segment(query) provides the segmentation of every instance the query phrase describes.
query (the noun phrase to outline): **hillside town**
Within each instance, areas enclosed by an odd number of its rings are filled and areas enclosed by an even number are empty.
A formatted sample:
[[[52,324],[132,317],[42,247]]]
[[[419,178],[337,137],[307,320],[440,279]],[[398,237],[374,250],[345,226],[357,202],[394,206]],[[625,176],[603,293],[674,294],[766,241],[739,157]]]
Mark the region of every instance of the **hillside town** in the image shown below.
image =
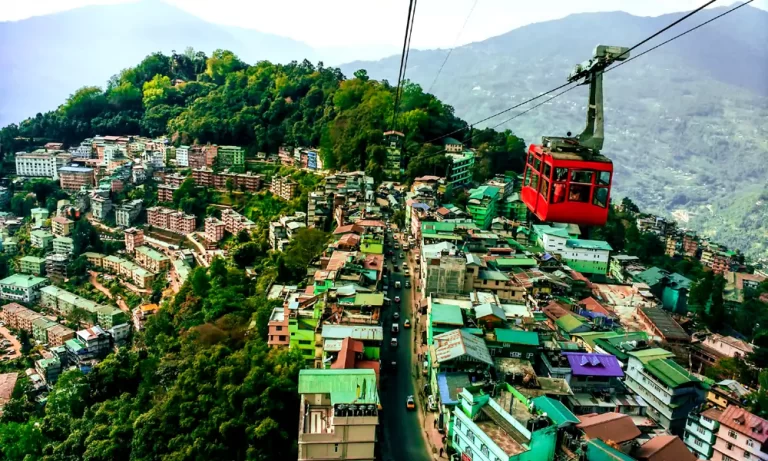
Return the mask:
[[[169,139],[132,136],[97,136],[65,149],[59,142],[15,155],[15,174],[3,179],[0,238],[9,274],[0,281],[2,362],[32,364],[21,372],[0,373],[0,407],[8,402],[20,376],[27,376],[36,402],[43,406],[60,375],[74,368],[87,374],[112,352],[138,346],[133,340],[199,268],[236,255],[237,242],[263,229],[270,252],[286,252],[312,228],[330,237],[320,253],[293,284],[270,283],[265,296],[272,303],[266,339],[271,348],[293,350],[304,362],[299,377],[298,459],[382,459],[382,442],[422,436],[435,458],[480,460],[714,460],[768,459],[768,421],[749,411],[756,381],[740,382],[738,373],[725,378],[717,370],[734,358],[756,377],[760,370],[751,361],[758,348],[737,331],[712,331],[701,319],[717,302],[691,303],[696,282],[684,274],[650,264],[648,258],[614,249],[610,242],[572,224],[532,222],[520,195],[523,180],[516,172],[502,172],[481,184],[472,182],[477,152],[449,137],[445,142],[448,171],[402,183],[402,133],[386,132],[388,180],[377,182],[363,171],[326,171],[319,149],[286,146],[273,155],[259,153],[251,158],[238,146],[172,145]],[[660,241],[669,261],[686,261],[725,281],[721,294],[728,309],[746,302],[768,279],[765,267],[661,217],[643,214],[625,200],[615,208],[643,234]],[[303,208],[275,217],[262,229],[241,198],[253,195],[290,203],[301,197]],[[217,191],[219,203],[195,203],[207,191]],[[310,190],[297,175],[316,177]],[[768,292],[756,300],[768,308]],[[193,200],[180,207],[181,194]]]

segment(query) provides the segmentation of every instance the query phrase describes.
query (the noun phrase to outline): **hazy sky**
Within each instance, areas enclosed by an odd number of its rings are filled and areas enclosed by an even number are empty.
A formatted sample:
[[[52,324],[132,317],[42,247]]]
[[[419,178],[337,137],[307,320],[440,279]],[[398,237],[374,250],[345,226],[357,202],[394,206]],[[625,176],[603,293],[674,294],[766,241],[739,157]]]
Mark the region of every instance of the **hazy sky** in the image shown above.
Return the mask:
[[[401,47],[408,4],[408,0],[164,0],[208,21],[221,24],[238,26],[289,37],[306,43],[314,47],[354,47],[378,45],[389,47]],[[469,12],[476,1],[476,6],[463,32],[458,40],[458,44],[482,40],[530,23],[560,18],[571,13],[621,10],[640,16],[655,16],[667,13],[694,9],[705,2],[701,0],[422,0],[418,2],[412,45],[415,48],[452,47]],[[14,20],[66,10],[86,5],[120,3],[132,0],[0,0],[0,20]],[[768,10],[768,0],[755,0],[751,5]],[[720,0],[712,6],[732,5],[732,0]]]

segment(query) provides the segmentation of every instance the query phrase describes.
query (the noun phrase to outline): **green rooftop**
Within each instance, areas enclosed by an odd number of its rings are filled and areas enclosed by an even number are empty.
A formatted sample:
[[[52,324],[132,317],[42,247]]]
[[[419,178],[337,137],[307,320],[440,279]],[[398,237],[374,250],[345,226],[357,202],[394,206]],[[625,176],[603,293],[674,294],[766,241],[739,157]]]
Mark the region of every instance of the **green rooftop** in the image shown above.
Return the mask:
[[[299,394],[330,394],[331,404],[375,404],[379,402],[377,391],[376,375],[373,369],[305,369],[300,371],[298,389]]]
[[[547,225],[533,225],[532,227],[535,234],[539,236],[545,235],[551,235],[563,238],[570,239],[571,237],[566,228],[557,228]]]
[[[676,388],[691,383],[699,383],[701,381],[679,365],[670,359],[655,359],[645,363],[645,369],[660,381],[669,387]]]
[[[73,244],[73,239],[69,237],[60,236],[54,238],[54,242],[62,243]]]
[[[555,323],[564,331],[569,333],[583,326],[583,323],[574,316],[569,314],[558,319]]]
[[[20,261],[35,264],[41,264],[45,263],[45,259],[43,258],[32,256],[25,256],[20,259]]]
[[[431,322],[433,323],[463,326],[464,324],[461,308],[459,306],[446,304],[433,303],[431,309]]]
[[[629,357],[628,353],[619,347],[621,343],[625,343],[631,341],[648,341],[648,334],[645,332],[625,332],[627,333],[617,334],[611,337],[599,337],[595,339],[595,345],[606,352],[615,356],[624,362]]]
[[[527,345],[532,346],[539,346],[539,340],[538,333],[526,331],[496,328],[494,331],[498,342]]]
[[[135,250],[145,255],[151,259],[155,261],[166,261],[170,259],[161,253],[149,247],[145,246],[138,246]]]
[[[597,250],[608,251],[612,251],[612,247],[606,241],[593,240],[569,239],[566,243],[567,247],[583,249]]]
[[[65,344],[68,347],[66,348],[70,350],[75,353],[76,353],[85,348],[85,345],[79,340],[74,338],[66,341]]]
[[[534,267],[538,266],[538,262],[533,258],[523,257],[519,258],[515,257],[506,257],[502,258],[498,258],[492,261],[500,268],[527,267]]]
[[[12,285],[21,288],[30,288],[47,281],[47,278],[34,276],[23,274],[15,274],[0,280],[0,285]]]
[[[30,235],[33,236],[40,238],[46,238],[53,237],[53,235],[51,232],[44,230],[38,229],[30,232]]]
[[[629,351],[628,355],[636,358],[642,362],[646,363],[651,360],[658,359],[664,359],[674,357],[674,354],[671,352],[661,348],[651,348],[643,350],[630,352]]]
[[[546,396],[540,396],[533,399],[532,400],[535,409],[545,412],[550,419],[559,427],[563,427],[572,424],[579,424],[581,420],[575,415],[559,401],[558,401]]]
[[[384,293],[356,293],[354,301],[354,305],[359,306],[367,305],[368,306],[383,306],[384,302]]]

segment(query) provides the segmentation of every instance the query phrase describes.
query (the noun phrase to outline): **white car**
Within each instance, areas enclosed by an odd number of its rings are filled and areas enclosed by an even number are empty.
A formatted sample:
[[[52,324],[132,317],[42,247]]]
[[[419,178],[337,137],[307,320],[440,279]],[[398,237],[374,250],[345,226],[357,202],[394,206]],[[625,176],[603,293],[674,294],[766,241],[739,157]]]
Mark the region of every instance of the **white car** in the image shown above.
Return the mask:
[[[397,347],[398,345],[398,339],[396,338],[392,338],[390,343],[392,347]]]

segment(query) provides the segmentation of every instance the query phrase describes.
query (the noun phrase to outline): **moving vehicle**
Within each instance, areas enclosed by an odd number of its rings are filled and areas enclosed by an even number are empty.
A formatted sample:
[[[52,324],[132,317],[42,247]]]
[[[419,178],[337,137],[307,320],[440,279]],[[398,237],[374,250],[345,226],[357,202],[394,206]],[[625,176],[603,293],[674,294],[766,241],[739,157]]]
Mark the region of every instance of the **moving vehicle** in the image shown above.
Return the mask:
[[[425,377],[426,376],[429,374],[429,362],[425,360],[423,363],[422,368],[422,373]]]
[[[405,254],[403,253],[401,253],[400,256],[401,259],[405,259]]]
[[[404,272],[404,276],[406,277],[410,277],[410,273],[409,269],[405,269]]]
[[[399,303],[401,302],[401,298],[399,296],[395,296],[394,301],[395,299],[395,303]]]
[[[592,59],[575,67],[568,77],[569,82],[583,81],[590,84],[586,129],[578,136],[556,137],[543,136],[541,145],[529,145],[521,197],[526,206],[539,220],[569,223],[588,226],[602,226],[607,221],[613,169],[612,160],[600,154],[604,141],[604,115],[602,79],[604,70],[615,61],[623,61],[629,58],[629,48],[597,45]]]
[[[407,261],[403,261],[402,265],[403,269],[407,269],[408,267]]]
[[[392,338],[390,342],[390,345],[393,347],[397,347],[398,345],[398,339],[396,338]]]
[[[391,332],[395,334],[399,333],[399,324],[397,323],[393,323],[391,327]]]
[[[415,410],[415,402],[414,397],[413,395],[409,395],[407,398],[406,403],[406,408],[409,410]]]
[[[405,283],[405,287],[408,288],[412,287],[411,286],[410,280],[408,279],[406,279]],[[408,275],[407,273],[406,275]]]
[[[410,328],[411,326],[410,320],[409,319],[405,319],[404,324],[404,328]]]
[[[389,286],[387,285],[383,285],[383,290],[385,293],[389,290]]]
[[[393,314],[393,318],[396,320],[398,320],[400,316],[400,313],[396,311]]]
[[[401,282],[399,281],[395,281],[395,287],[396,289],[400,289],[401,287]]]
[[[436,400],[434,395],[429,395],[428,398],[428,407],[429,411],[437,411],[437,407]]]

